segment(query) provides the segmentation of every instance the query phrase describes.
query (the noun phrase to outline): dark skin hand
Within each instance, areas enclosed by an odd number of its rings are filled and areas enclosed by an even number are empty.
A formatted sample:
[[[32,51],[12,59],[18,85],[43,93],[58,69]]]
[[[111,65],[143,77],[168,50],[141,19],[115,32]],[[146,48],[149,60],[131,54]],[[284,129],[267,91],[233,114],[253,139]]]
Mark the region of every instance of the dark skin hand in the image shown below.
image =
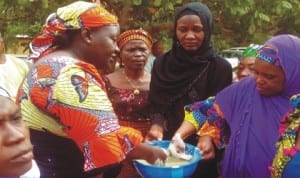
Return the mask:
[[[202,157],[203,160],[207,160],[214,159],[215,157],[215,148],[214,146],[212,137],[208,136],[203,136],[199,137],[198,141],[197,146],[200,150]]]
[[[154,164],[156,160],[160,159],[160,160],[164,161],[167,159],[167,155],[165,151],[159,147],[151,146],[145,143],[142,143],[139,145],[133,150],[128,154],[126,160],[140,159],[144,159],[145,160],[151,164]]]
[[[150,129],[145,138],[145,142],[150,141],[158,140],[162,140],[163,138],[163,131],[164,131],[162,127],[156,124],[155,124],[153,125],[152,125]]]

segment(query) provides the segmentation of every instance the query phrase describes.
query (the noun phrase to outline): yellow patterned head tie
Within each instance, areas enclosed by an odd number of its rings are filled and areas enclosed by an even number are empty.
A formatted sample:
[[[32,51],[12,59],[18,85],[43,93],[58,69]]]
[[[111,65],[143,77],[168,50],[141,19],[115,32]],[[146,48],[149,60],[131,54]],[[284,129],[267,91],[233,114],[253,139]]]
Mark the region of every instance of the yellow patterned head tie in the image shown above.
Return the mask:
[[[118,20],[117,17],[107,11],[107,10],[95,3],[91,3],[82,1],[78,1],[66,6],[58,9],[57,12],[58,17],[62,19],[64,22],[64,26],[68,29],[79,29],[83,27],[100,27],[111,24],[118,24]]]
[[[121,50],[123,48],[125,44],[132,40],[140,40],[144,41],[148,48],[151,50],[152,45],[153,43],[152,38],[149,34],[149,33],[144,30],[140,28],[141,29],[128,30],[120,34],[117,41],[118,46]]]
[[[32,52],[30,58],[35,61],[45,52],[52,47],[53,42],[56,37],[61,35],[69,30],[77,30],[85,27],[98,28],[108,25],[118,25],[118,21],[117,17],[110,13],[105,9],[99,5],[95,3],[86,2],[82,1],[77,1],[75,2],[60,8],[58,8],[56,13],[50,14],[46,20],[45,24],[43,26],[43,33],[34,38],[30,44],[30,48]]]

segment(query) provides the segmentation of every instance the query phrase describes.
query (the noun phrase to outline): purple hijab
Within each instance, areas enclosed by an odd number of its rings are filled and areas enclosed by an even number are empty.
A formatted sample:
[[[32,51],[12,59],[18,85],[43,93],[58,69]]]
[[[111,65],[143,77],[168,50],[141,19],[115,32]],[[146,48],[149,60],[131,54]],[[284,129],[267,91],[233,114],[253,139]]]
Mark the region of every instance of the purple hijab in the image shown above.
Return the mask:
[[[300,44],[300,38],[290,35],[280,35],[271,38],[264,45],[269,45],[278,49],[279,64],[283,69],[285,77],[284,89],[280,95],[268,97],[261,96],[257,91],[255,81],[253,77],[246,78],[226,88],[216,96],[216,100],[220,107],[231,129],[231,135],[222,164],[222,178],[270,178],[268,167],[272,164],[272,160],[276,152],[275,144],[277,139],[281,117],[289,110],[289,98],[295,94],[300,93]]]

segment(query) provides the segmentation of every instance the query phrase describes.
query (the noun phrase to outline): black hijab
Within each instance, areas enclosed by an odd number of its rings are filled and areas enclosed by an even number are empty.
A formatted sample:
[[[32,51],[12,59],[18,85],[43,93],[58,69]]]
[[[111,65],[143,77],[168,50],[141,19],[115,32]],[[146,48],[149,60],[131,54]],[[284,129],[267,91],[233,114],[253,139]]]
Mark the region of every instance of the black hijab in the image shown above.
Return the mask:
[[[198,2],[189,3],[179,8],[175,16],[175,21],[173,37],[173,45],[171,50],[166,53],[155,60],[154,66],[152,72],[152,76],[151,80],[150,89],[149,99],[153,101],[160,103],[164,103],[172,101],[178,94],[187,92],[187,89],[196,78],[199,78],[199,75],[207,75],[208,69],[212,59],[216,57],[217,55],[214,50],[211,43],[211,36],[213,27],[212,20],[212,16],[210,11],[207,6],[203,4]],[[204,27],[204,40],[202,44],[198,50],[192,53],[185,50],[180,44],[177,38],[176,33],[176,28],[178,19],[185,15],[195,15],[199,16]]]

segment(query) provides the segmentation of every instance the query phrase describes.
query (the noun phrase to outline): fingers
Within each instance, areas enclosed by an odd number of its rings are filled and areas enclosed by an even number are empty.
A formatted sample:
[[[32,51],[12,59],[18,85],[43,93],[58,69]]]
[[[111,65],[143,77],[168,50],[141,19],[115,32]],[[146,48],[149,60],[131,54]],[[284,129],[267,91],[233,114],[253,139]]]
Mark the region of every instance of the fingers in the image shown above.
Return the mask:
[[[209,137],[203,136],[203,138],[199,138],[197,146],[200,150],[201,155],[203,160],[214,159],[215,157],[215,149],[211,138]]]
[[[163,129],[160,128],[156,126],[152,126],[148,133],[147,134],[145,138],[146,143],[147,141],[162,140],[163,138]]]
[[[213,149],[200,149],[200,153],[202,157],[203,160],[208,160],[216,158],[215,157],[215,153]]]
[[[162,140],[162,136],[158,135],[160,134],[151,133],[149,132],[145,137],[145,142],[150,141]]]
[[[181,134],[176,133],[173,137],[169,146],[168,149],[173,156],[177,157],[176,155],[184,152],[185,148],[185,144],[180,135]]]
[[[181,137],[182,136],[178,133],[176,133],[172,139],[172,143],[177,147],[184,150],[185,148],[185,144]]]
[[[168,155],[166,150],[163,149],[159,147],[152,147],[152,154],[151,156],[147,161],[152,164],[156,164],[158,163],[165,162],[165,159],[166,161]]]

